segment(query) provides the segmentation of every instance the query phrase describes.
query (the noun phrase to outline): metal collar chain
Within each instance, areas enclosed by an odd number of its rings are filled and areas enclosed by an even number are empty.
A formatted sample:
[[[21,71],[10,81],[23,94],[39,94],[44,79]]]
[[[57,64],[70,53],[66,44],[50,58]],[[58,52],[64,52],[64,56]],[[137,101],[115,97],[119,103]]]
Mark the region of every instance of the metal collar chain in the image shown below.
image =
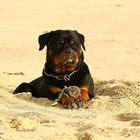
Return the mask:
[[[64,75],[60,75],[56,76],[51,74],[46,73],[44,68],[43,71],[46,76],[56,78],[57,80],[61,80],[70,81],[71,76],[76,72],[79,70],[76,70],[69,74]]]

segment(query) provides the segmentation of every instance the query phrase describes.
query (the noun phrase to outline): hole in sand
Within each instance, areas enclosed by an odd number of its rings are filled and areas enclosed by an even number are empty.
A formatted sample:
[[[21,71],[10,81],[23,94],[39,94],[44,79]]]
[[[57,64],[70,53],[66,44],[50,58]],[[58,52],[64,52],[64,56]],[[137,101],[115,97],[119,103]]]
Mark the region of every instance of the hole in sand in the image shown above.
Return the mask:
[[[140,126],[140,121],[134,120],[133,122],[132,120],[131,126]]]
[[[115,118],[116,120],[121,121],[127,121],[136,120],[140,120],[140,114],[136,113],[121,113],[123,114],[116,115]]]

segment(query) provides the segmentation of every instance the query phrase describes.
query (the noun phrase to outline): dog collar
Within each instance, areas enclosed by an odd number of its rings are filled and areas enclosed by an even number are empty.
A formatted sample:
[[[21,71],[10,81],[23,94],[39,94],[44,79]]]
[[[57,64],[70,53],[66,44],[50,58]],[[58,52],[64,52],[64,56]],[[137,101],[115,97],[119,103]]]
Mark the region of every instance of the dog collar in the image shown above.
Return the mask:
[[[79,69],[72,72],[72,73],[64,75],[58,75],[58,76],[46,73],[45,69],[44,67],[43,71],[46,76],[56,78],[58,80],[70,81],[71,76],[79,70]]]

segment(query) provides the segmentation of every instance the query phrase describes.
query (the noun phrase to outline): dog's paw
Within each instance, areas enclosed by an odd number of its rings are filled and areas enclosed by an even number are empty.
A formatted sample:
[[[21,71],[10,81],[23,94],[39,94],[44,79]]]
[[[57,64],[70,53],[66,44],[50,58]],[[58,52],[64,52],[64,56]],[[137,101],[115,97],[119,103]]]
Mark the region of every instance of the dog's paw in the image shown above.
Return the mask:
[[[81,95],[77,98],[75,99],[75,103],[78,107],[79,108],[85,108],[88,100],[89,100],[89,96],[87,91],[82,89],[81,90]]]

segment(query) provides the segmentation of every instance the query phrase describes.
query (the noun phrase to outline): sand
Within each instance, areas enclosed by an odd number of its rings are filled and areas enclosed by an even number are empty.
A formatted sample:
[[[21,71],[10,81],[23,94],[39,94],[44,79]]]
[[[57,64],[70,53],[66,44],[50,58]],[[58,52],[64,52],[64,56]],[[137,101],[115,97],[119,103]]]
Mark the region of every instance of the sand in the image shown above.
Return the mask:
[[[140,2],[139,0],[115,0],[97,1],[93,0],[83,1],[78,0],[64,1],[65,0],[57,1],[53,0],[49,1],[41,0],[26,0],[22,1],[14,0],[10,1],[6,0],[0,0],[0,39],[1,37],[0,46],[0,139],[5,140],[32,140],[30,139],[40,140],[106,140],[110,139],[115,140],[140,140],[140,52],[140,43],[139,39],[140,35],[140,12],[139,8]],[[28,82],[41,75],[45,60],[45,49],[40,52],[38,50],[39,46],[37,41],[39,35],[46,31],[56,30],[54,29],[72,29],[77,30],[85,35],[86,42],[85,43],[86,48],[85,55],[85,60],[89,67],[95,83],[95,98],[88,102],[87,106],[85,108],[70,110],[63,109],[61,105],[52,108],[53,101],[43,98],[33,98],[30,93],[25,93],[14,95],[12,93],[17,86],[22,82]]]

